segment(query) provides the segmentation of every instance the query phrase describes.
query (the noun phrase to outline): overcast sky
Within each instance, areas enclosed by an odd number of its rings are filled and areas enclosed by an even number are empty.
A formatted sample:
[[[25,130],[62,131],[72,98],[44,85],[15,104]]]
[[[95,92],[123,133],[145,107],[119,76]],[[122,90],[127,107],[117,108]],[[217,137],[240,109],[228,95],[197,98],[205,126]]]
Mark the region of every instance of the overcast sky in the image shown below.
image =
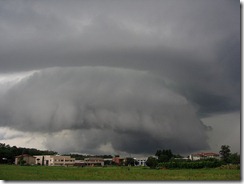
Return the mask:
[[[48,149],[64,153],[75,152],[95,154],[154,154],[157,149],[172,149],[173,153],[185,154],[201,151],[219,151],[222,144],[229,144],[234,153],[240,151],[241,59],[240,55],[240,2],[236,0],[99,0],[80,1],[43,0],[0,0],[0,142],[18,146],[35,147],[39,149]]]

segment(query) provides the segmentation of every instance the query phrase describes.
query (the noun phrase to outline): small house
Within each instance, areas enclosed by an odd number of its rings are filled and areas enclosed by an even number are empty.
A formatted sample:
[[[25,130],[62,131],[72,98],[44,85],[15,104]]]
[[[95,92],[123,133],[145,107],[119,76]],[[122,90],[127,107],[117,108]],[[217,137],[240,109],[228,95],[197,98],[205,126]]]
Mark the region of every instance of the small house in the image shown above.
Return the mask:
[[[199,160],[212,158],[219,159],[219,154],[210,152],[201,152],[203,153],[199,153],[191,154],[189,157],[190,160]]]
[[[36,160],[36,158],[30,155],[26,154],[21,154],[23,155],[16,156],[15,159],[15,164],[18,165],[34,165]]]

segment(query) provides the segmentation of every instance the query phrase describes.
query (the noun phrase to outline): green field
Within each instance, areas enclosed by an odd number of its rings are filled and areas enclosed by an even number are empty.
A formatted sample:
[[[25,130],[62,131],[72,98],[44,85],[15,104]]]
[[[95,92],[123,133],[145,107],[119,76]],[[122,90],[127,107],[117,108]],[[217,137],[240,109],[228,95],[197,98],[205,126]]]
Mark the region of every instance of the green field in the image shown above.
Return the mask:
[[[2,165],[0,165],[0,180],[43,180],[41,181],[49,180],[81,180],[85,181],[90,180],[104,180],[102,181],[111,180],[115,181],[124,180],[130,181],[137,180],[137,181],[144,180],[176,180],[180,181],[185,180],[193,180],[197,181],[206,180],[217,180],[221,181],[226,180],[240,180],[240,170],[232,169],[195,169],[167,170],[159,170],[140,167],[83,167],[85,168],[77,167],[68,167],[28,166]]]

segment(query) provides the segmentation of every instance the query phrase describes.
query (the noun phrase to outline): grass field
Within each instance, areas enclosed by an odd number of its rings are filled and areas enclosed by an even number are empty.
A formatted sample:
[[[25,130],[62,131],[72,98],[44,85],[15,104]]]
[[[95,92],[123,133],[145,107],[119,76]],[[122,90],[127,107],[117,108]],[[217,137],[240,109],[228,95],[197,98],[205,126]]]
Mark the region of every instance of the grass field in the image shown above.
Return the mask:
[[[59,167],[37,166],[26,166],[4,165],[0,165],[0,180],[37,180],[41,181],[50,180],[84,180],[82,181],[93,180],[101,180],[105,181],[110,180],[114,181],[125,180],[129,181],[156,180],[175,180],[179,181],[192,180],[198,181],[205,180],[214,181],[212,180],[217,180],[221,181],[226,180],[240,180],[240,170],[229,169],[198,169],[190,170],[192,169],[172,170],[159,170],[140,167],[101,167],[86,167],[82,168],[74,167]]]

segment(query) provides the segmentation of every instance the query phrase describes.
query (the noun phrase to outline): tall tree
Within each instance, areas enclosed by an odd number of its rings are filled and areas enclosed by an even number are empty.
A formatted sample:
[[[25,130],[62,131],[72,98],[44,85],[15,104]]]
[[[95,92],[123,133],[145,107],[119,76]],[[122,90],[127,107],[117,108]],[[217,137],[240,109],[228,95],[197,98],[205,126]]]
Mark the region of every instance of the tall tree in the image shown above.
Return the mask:
[[[157,150],[155,154],[157,157],[158,155],[158,161],[161,162],[167,162],[173,157],[174,157],[173,153],[172,153],[171,149],[167,149],[165,150]]]
[[[222,144],[221,149],[219,152],[221,156],[221,158],[225,163],[229,163],[229,158],[231,154],[230,148],[231,147],[227,145],[223,145]]]

